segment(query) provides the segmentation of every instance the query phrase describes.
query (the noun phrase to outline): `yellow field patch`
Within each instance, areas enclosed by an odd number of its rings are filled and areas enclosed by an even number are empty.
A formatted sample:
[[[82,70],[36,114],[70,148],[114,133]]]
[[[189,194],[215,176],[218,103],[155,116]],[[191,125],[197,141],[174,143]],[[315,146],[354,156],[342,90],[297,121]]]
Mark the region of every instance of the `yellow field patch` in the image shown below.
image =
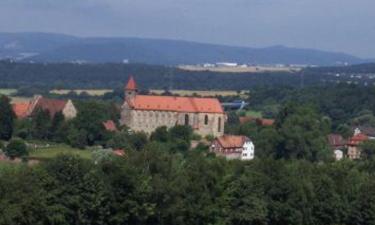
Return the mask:
[[[94,96],[102,96],[106,94],[107,93],[111,93],[114,91],[111,89],[77,89],[73,90],[65,89],[54,89],[56,90],[51,90],[50,93],[54,94],[63,95],[67,94],[73,91],[74,92],[79,95],[80,94],[84,92],[85,92],[89,95]]]
[[[14,103],[27,102],[33,99],[30,97],[10,97],[11,101],[11,103]]]
[[[17,89],[0,89],[0,95],[11,95],[17,93]]]

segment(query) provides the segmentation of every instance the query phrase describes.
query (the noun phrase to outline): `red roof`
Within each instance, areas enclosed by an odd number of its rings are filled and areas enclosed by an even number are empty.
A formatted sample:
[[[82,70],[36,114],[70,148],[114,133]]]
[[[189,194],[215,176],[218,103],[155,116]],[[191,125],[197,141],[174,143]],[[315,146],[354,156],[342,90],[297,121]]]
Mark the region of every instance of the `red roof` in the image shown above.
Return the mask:
[[[67,101],[66,100],[50,99],[42,97],[37,101],[35,108],[39,108],[44,110],[48,110],[52,118],[57,112],[62,112],[65,107],[65,106],[67,103]]]
[[[360,133],[350,138],[348,142],[348,145],[355,146],[359,145],[360,144],[365,141],[369,140],[369,137],[366,135],[362,133]]]
[[[223,148],[242,148],[245,142],[250,140],[248,137],[244,136],[226,135],[224,135],[216,139]]]
[[[187,112],[194,113],[224,113],[220,103],[217,98],[208,98],[186,97],[164,96],[156,96],[140,95],[136,95],[133,99],[129,100],[129,106],[137,110],[144,110],[167,111],[184,112],[189,113]]]
[[[16,103],[12,104],[12,107],[14,112],[18,119],[19,118],[26,118],[28,115],[28,111],[30,107],[30,102],[19,102],[21,103]]]
[[[112,132],[117,131],[117,128],[115,123],[113,122],[115,121],[109,120],[105,122],[103,122],[103,125],[107,131],[111,131]]]
[[[136,90],[137,88],[136,82],[135,81],[133,77],[134,76],[130,76],[130,77],[127,84],[125,88],[127,90]]]
[[[124,156],[125,155],[125,151],[121,149],[115,149],[117,150],[113,150],[113,154],[117,156]]]
[[[271,119],[265,119],[260,118],[256,119],[256,121],[259,125],[264,126],[272,126],[274,124],[275,120]]]
[[[240,124],[244,124],[255,120],[256,118],[249,116],[243,116],[239,117],[239,120]]]
[[[342,147],[346,145],[346,140],[341,136],[343,135],[335,134],[329,134],[327,138],[328,138],[328,142],[330,146],[335,148],[338,147]]]

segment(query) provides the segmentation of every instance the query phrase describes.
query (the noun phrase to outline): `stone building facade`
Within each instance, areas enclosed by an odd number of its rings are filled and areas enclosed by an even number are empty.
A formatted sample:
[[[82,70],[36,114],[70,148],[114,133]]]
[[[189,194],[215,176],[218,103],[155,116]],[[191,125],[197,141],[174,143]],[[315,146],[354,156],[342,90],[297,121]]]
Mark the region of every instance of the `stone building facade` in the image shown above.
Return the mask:
[[[190,125],[196,133],[202,136],[211,135],[215,137],[223,135],[224,133],[225,114],[218,99],[212,98],[181,97],[169,96],[163,96],[141,95],[138,94],[136,84],[132,76],[125,88],[125,100],[122,109],[120,124],[125,125],[135,131],[142,131],[147,133],[151,133],[157,128],[163,126],[170,128],[176,125]]]

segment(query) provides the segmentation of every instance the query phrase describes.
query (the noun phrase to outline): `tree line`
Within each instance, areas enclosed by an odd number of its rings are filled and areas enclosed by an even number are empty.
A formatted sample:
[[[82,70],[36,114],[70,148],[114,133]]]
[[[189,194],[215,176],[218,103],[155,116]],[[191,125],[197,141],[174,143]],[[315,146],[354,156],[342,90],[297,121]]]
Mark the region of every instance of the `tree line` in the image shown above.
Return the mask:
[[[303,225],[338,224],[359,225],[371,224],[375,218],[375,202],[374,161],[353,162],[349,161],[321,164],[300,160],[257,159],[250,162],[230,161],[199,151],[191,151],[184,155],[169,152],[148,143],[142,151],[128,152],[126,157],[109,157],[97,163],[69,155],[62,155],[45,163],[30,167],[19,167],[0,171],[0,224],[40,224],[91,224],[167,224],[229,224],[272,224],[281,225],[288,224]]]
[[[135,76],[141,89],[165,89],[169,88],[176,89],[201,90],[245,90],[257,86],[300,86],[302,77],[300,73],[277,72],[241,73],[224,73],[205,71],[187,71],[172,67],[141,64],[116,64],[112,63],[104,64],[88,64],[54,63],[45,64],[39,63],[19,63],[4,61],[0,61],[0,87],[16,88],[21,89],[26,92],[30,92],[30,90],[63,88],[64,89],[87,89],[100,88],[121,89],[126,82],[130,73]],[[303,78],[305,85],[324,85],[327,77],[325,73],[315,73],[311,75],[306,73]]]

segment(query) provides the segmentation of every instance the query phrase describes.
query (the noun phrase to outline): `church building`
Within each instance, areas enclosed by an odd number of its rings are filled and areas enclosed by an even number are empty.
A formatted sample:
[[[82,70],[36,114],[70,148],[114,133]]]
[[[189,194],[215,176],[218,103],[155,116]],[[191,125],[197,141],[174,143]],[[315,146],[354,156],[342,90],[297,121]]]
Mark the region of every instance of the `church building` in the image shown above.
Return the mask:
[[[134,131],[142,131],[149,134],[159,127],[164,126],[169,128],[178,125],[187,125],[192,127],[194,132],[204,137],[208,135],[211,135],[215,137],[222,136],[224,132],[225,113],[218,99],[214,98],[183,97],[167,96],[139,95],[138,92],[136,83],[133,77],[130,78],[125,88],[125,99],[122,108],[120,124],[125,125]]]

